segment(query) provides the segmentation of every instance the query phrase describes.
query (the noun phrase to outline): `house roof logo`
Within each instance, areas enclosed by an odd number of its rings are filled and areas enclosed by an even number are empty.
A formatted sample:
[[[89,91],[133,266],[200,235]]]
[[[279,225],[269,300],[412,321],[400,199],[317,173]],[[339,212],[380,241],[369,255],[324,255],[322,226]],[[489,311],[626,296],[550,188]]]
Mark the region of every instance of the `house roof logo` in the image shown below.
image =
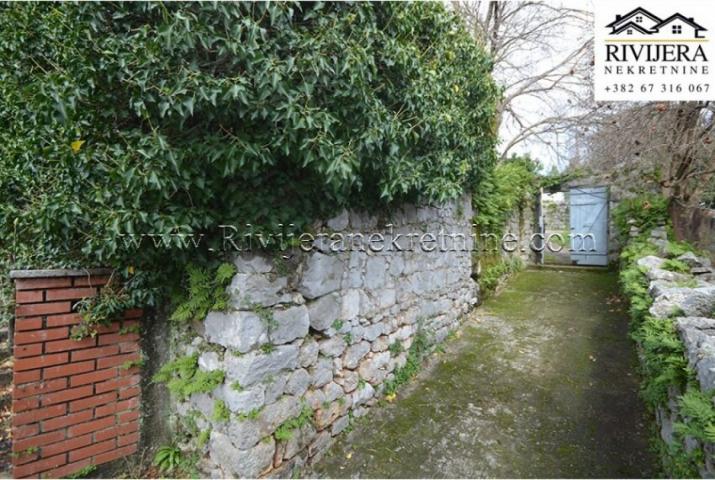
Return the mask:
[[[616,19],[605,27],[611,29],[609,35],[626,38],[634,36],[667,36],[667,41],[682,41],[688,39],[700,40],[705,38],[702,33],[708,29],[695,22],[693,18],[677,13],[662,19],[642,7],[639,7],[624,15],[616,15]]]

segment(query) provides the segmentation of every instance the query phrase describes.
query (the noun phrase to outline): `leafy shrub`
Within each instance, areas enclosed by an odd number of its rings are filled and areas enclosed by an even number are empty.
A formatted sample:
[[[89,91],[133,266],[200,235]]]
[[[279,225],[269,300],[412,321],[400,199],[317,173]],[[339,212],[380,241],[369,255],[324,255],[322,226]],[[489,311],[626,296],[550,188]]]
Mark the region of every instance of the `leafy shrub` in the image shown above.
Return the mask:
[[[668,241],[666,245],[666,254],[671,258],[677,257],[684,254],[690,252],[695,253],[699,252],[697,248],[688,242],[684,241]]]
[[[655,194],[643,194],[636,197],[628,199],[623,199],[613,210],[613,219],[620,235],[625,238],[628,236],[631,225],[629,221],[634,221],[632,225],[638,228],[641,233],[649,232],[655,227],[659,225],[665,225],[668,220],[668,203],[665,197]]]
[[[404,366],[397,368],[393,371],[393,379],[385,382],[383,391],[387,395],[391,395],[396,393],[399,387],[411,380],[419,371],[425,357],[429,350],[430,343],[426,334],[422,331],[418,331],[413,340],[413,342],[409,348],[406,362]]]
[[[274,433],[275,439],[279,441],[286,441],[292,438],[293,432],[312,422],[313,414],[313,410],[307,405],[302,408],[301,412],[298,416],[288,420],[279,426]]]
[[[479,284],[481,291],[485,294],[492,292],[496,289],[500,281],[506,276],[518,272],[524,268],[524,263],[520,257],[510,257],[502,258],[500,257],[496,262],[485,267],[479,277]]]
[[[672,316],[677,316],[682,312],[672,312],[671,318],[654,318],[648,311],[653,301],[648,292],[649,283],[643,270],[636,263],[639,258],[656,253],[657,248],[645,239],[650,231],[644,229],[642,238],[631,240],[622,252],[619,279],[622,291],[630,301],[631,336],[639,347],[642,378],[641,395],[651,409],[667,407],[672,392],[684,392],[678,399],[679,413],[682,420],[675,424],[676,441],[669,446],[658,437],[658,449],[667,475],[676,478],[691,478],[699,475],[699,468],[705,459],[702,447],[684,448],[685,436],[705,442],[715,442],[715,408],[712,402],[713,392],[702,392],[685,356],[683,343],[678,336]],[[669,242],[669,249],[675,254],[679,255],[688,251],[684,245]],[[684,263],[668,259],[665,267],[678,271],[683,271]]]
[[[526,200],[535,194],[538,187],[538,164],[528,157],[513,157],[500,163],[481,180],[479,187],[474,193],[473,201],[476,211],[474,222],[481,234],[493,234],[500,236],[509,217],[516,208],[523,205]]]
[[[472,39],[459,18],[439,3],[137,3],[35,3],[3,5],[0,23],[0,123],[0,177],[0,253],[9,259],[4,267],[133,266],[148,271],[183,265],[224,246],[221,224],[252,225],[253,233],[282,233],[279,223],[297,230],[347,204],[377,207],[395,201],[420,199],[437,201],[455,197],[474,184],[494,161],[496,99],[500,93],[491,76],[491,59]],[[129,234],[156,234],[140,245]]]
[[[217,422],[227,422],[230,418],[230,411],[226,404],[223,400],[216,400],[214,404],[214,408],[212,414],[212,419]]]
[[[681,396],[678,402],[680,415],[687,421],[678,423],[674,426],[677,432],[705,442],[715,443],[715,409],[713,406],[713,392],[701,392],[698,385],[692,385],[685,394]]]

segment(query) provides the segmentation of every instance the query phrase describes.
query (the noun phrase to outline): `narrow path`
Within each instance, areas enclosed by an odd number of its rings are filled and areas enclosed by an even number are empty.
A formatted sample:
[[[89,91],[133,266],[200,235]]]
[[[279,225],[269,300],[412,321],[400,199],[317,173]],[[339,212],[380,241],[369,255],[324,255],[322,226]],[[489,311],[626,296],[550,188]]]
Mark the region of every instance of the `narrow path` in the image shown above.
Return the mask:
[[[447,348],[398,398],[393,405],[374,409],[315,466],[314,475],[330,477],[442,477],[650,477],[658,473],[652,468],[657,462],[648,449],[649,424],[637,391],[636,360],[632,344],[627,338],[627,314],[616,298],[616,274],[583,270],[528,270],[517,275],[500,294],[484,303],[464,325],[459,336],[447,344]]]

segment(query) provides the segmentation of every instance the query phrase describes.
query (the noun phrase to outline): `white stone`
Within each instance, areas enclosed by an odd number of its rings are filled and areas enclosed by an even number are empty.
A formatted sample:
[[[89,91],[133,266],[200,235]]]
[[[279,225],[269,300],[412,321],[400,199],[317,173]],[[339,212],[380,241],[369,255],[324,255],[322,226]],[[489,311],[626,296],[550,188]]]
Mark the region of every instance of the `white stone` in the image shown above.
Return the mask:
[[[286,393],[300,397],[305,393],[311,382],[311,377],[307,370],[301,368],[296,370],[291,373],[285,388]]]
[[[320,253],[313,253],[306,263],[304,271],[298,287],[299,292],[308,299],[313,299],[339,289],[343,270],[343,264],[337,256],[333,255],[327,255]]]
[[[378,337],[384,332],[384,325],[381,323],[376,323],[364,328],[364,338],[369,341],[374,341]]]
[[[263,256],[256,254],[247,254],[249,253],[236,256],[234,263],[237,268],[238,273],[267,273],[271,271],[273,267],[271,260]]]
[[[370,350],[370,343],[366,341],[362,341],[347,348],[343,361],[345,367],[351,369],[357,368],[360,361]]]
[[[221,345],[228,348],[232,348],[242,353],[247,352],[257,346],[267,341],[267,329],[265,324],[257,315],[252,312],[239,311],[230,313],[214,312],[210,312],[206,318],[204,323],[205,331],[205,337],[209,342]]]
[[[384,286],[385,282],[386,272],[387,267],[386,262],[386,258],[383,256],[372,256],[367,259],[365,279],[365,286],[369,289],[376,290]]]
[[[346,344],[342,336],[335,336],[325,340],[321,340],[319,343],[320,353],[326,356],[331,357],[337,357],[341,355],[345,350]]]
[[[310,370],[312,381],[312,385],[316,387],[322,387],[332,380],[333,376],[333,364],[331,360],[332,359],[321,357]]]
[[[235,447],[227,436],[215,430],[211,432],[209,450],[211,458],[214,462],[230,472],[232,476],[243,478],[255,478],[259,477],[261,473],[269,468],[272,464],[275,448],[275,442],[273,438],[269,436],[268,441],[260,442],[252,448],[247,450],[241,450]]]
[[[198,359],[198,365],[201,370],[208,371],[217,370],[221,368],[221,364],[218,353],[213,351],[209,351],[201,354]]]
[[[390,359],[390,353],[386,351],[381,353],[372,354],[372,356],[365,359],[361,362],[358,371],[361,377],[371,383],[376,384],[380,383],[384,380],[386,373],[385,368]]]
[[[357,406],[363,404],[373,397],[375,393],[374,387],[369,383],[365,383],[362,387],[354,391],[352,395],[352,402],[354,406]]]
[[[273,351],[269,353],[260,353],[255,351],[239,356],[228,355],[224,360],[226,375],[228,382],[238,381],[242,386],[246,387],[263,380],[283,370],[292,370],[298,367],[298,357],[299,349],[297,345],[293,344],[276,346]]]
[[[284,344],[307,335],[309,330],[310,324],[308,310],[304,305],[300,305],[281,310],[273,310],[273,317],[276,325],[269,331],[269,338],[272,343],[277,344]]]
[[[342,386],[346,393],[350,393],[354,391],[357,387],[359,383],[359,376],[355,371],[348,370],[343,373]]]
[[[265,403],[268,404],[274,403],[276,401],[283,395],[289,376],[290,372],[282,372],[278,374],[271,377],[266,384],[265,399]]]
[[[224,384],[219,393],[219,397],[224,400],[228,408],[233,412],[240,414],[249,412],[252,410],[260,408],[264,405],[265,399],[265,385],[256,385],[249,388],[243,388],[237,391],[232,384]]]
[[[271,280],[266,274],[248,274],[238,273],[234,277],[228,289],[231,299],[232,305],[237,309],[252,309],[257,305],[267,307],[282,303],[286,303],[292,301],[292,296],[285,292],[287,285],[287,277],[281,277]]]
[[[325,394],[325,401],[330,402],[334,401],[344,396],[344,391],[341,386],[334,382],[330,382],[322,388]]]
[[[354,289],[351,289],[346,291],[342,298],[341,312],[340,317],[345,320],[351,320],[355,318],[359,315],[360,311],[360,295],[358,290]]]
[[[310,325],[313,329],[321,331],[325,330],[331,327],[335,321],[340,319],[341,313],[341,299],[338,293],[332,293],[307,304],[308,313]]]
[[[331,434],[334,436],[342,432],[349,424],[350,420],[348,416],[343,416],[334,421],[331,428]]]
[[[331,219],[327,221],[328,228],[335,232],[339,232],[344,230],[348,227],[349,221],[349,215],[347,210],[343,209],[340,213]]]
[[[319,346],[317,341],[311,336],[307,337],[300,350],[299,361],[301,367],[308,367],[314,365],[317,360],[319,353]]]

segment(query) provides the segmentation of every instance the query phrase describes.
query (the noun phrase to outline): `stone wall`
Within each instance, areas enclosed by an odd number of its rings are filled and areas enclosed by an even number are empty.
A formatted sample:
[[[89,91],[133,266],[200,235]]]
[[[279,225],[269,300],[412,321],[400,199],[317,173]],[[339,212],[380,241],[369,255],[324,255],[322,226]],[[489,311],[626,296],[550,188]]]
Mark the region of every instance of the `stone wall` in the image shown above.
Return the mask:
[[[549,194],[545,193],[542,198],[542,211],[544,219],[544,224],[546,235],[554,233],[562,234],[568,234],[570,230],[569,205],[569,196],[568,191]]]
[[[518,245],[513,245],[517,248],[512,252],[501,250],[502,257],[519,257],[526,264],[532,264],[536,262],[536,255],[531,246],[537,246],[533,236],[539,230],[536,215],[536,197],[531,197],[521,205],[514,210],[507,220],[505,227],[505,233],[511,233],[518,238]],[[508,248],[512,248],[511,244],[506,243]]]
[[[686,240],[692,243],[698,247],[709,252],[711,258],[715,260],[715,210],[704,208],[688,208],[675,205],[672,217],[674,230],[675,234],[679,240]]]
[[[16,304],[13,341],[14,347],[14,368],[12,402],[13,477],[48,478],[66,477],[86,467],[99,465],[125,457],[137,451],[139,439],[140,376],[139,367],[132,364],[141,360],[138,329],[143,312],[139,310],[127,311],[122,319],[98,328],[96,335],[79,340],[71,338],[71,328],[80,322],[79,315],[74,312],[74,305],[78,300],[96,295],[109,277],[87,271],[49,270],[45,271],[16,271],[11,273],[16,285]]]
[[[317,232],[365,234],[350,251],[334,252],[326,239],[316,240],[310,253],[293,251],[283,256],[241,255],[235,261],[238,271],[229,288],[232,306],[229,312],[211,312],[198,327],[198,334],[176,347],[175,355],[198,355],[199,370],[225,372],[225,381],[211,392],[196,394],[173,405],[176,426],[192,423],[202,433],[203,441],[192,440],[182,447],[200,451],[199,469],[214,477],[290,476],[293,470],[318,458],[338,435],[380,399],[386,384],[407,361],[412,342],[437,344],[459,325],[460,317],[476,303],[478,290],[471,275],[472,213],[469,197],[437,207],[416,207],[408,205],[380,218],[363,212],[346,211],[327,222],[315,225]],[[411,249],[406,234],[436,235],[440,232],[465,236],[467,248],[446,251],[435,241],[433,250]],[[371,251],[366,248],[370,232],[382,232],[386,237],[384,251]],[[218,407],[225,414],[215,415]]]
[[[696,379],[702,392],[709,392],[715,389],[715,317],[715,274],[709,259],[687,253],[676,258],[690,267],[690,273],[683,273],[666,270],[666,255],[667,235],[665,227],[660,227],[651,232],[651,242],[658,246],[660,250],[659,254],[642,257],[636,262],[645,273],[649,282],[648,294],[654,299],[648,313],[654,318],[666,320],[673,317],[674,313],[678,315],[673,321],[679,337],[683,343],[688,365],[695,373]],[[688,422],[680,413],[678,398],[684,393],[673,386],[669,390],[669,401],[657,409],[656,416],[662,440],[670,446],[679,439],[674,434],[676,423]],[[713,478],[715,474],[715,466],[712,459],[715,452],[715,444],[704,444],[691,437],[685,437],[683,448],[688,452],[700,446],[706,452],[705,462],[701,467],[701,475],[705,478]]]

